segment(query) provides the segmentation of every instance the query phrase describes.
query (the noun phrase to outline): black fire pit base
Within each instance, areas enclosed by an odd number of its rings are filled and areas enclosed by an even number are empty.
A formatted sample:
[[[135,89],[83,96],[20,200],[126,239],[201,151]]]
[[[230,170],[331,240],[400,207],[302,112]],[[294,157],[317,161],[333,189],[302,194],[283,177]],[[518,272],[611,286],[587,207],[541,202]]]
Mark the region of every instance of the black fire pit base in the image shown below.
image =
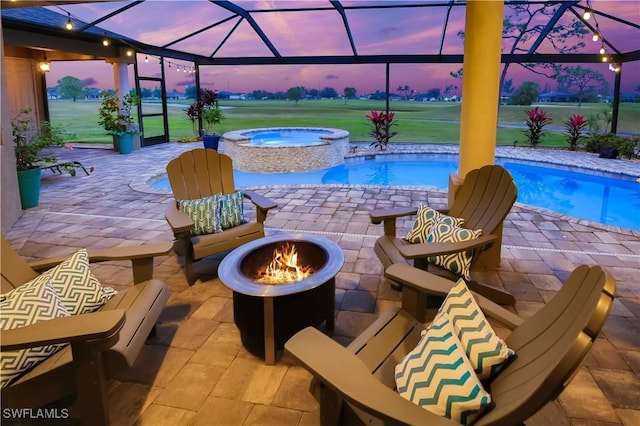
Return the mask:
[[[265,305],[273,302],[273,314],[274,348],[276,352],[282,350],[286,341],[299,331],[309,326],[317,327],[325,323],[325,333],[331,336],[334,328],[335,302],[335,281],[333,279],[315,288],[302,292],[274,298],[267,298],[245,295],[237,292],[233,292],[234,321],[240,332],[242,344],[249,352],[258,357],[265,359],[265,321],[270,322],[269,315],[265,316]],[[266,310],[270,311],[268,305]]]

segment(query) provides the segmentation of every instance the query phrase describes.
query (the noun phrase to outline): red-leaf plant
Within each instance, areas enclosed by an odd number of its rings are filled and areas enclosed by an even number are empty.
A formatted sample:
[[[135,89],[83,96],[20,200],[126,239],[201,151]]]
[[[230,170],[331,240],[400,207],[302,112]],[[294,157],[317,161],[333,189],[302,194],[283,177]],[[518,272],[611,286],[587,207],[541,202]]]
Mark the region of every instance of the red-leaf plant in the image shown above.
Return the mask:
[[[569,150],[573,151],[577,150],[579,140],[583,137],[582,130],[587,126],[587,122],[583,115],[575,114],[569,117],[568,117],[564,124],[565,126],[567,136],[567,140],[569,144]]]
[[[394,121],[395,113],[391,112],[387,113],[383,111],[378,112],[374,110],[367,114],[365,118],[373,124],[373,128],[368,134],[377,140],[369,145],[385,151],[390,138],[394,136],[399,132],[395,131],[391,131],[390,128],[397,125],[397,121]]]
[[[546,125],[551,123],[552,121],[551,117],[547,116],[547,113],[538,107],[532,109],[524,112],[528,117],[525,123],[528,127],[524,132],[528,139],[531,146],[536,147],[540,144],[542,136],[544,135],[543,128]]]

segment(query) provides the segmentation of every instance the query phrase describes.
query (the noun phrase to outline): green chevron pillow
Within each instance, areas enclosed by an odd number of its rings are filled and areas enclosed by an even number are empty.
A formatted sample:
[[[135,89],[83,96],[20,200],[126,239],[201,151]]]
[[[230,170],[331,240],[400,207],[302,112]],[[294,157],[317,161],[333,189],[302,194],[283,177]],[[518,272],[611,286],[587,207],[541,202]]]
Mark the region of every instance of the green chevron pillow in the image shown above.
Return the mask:
[[[64,305],[57,295],[49,275],[43,274],[30,282],[19,287],[22,291],[18,292],[14,290],[5,294],[0,303],[0,330],[9,330],[24,327],[54,318],[70,316]],[[67,344],[56,344],[32,348],[9,351],[1,351],[0,356],[0,381],[3,389],[20,376],[65,346]]]
[[[483,230],[471,230],[453,225],[443,220],[435,222],[432,228],[426,242],[459,242],[472,240],[481,236]],[[474,253],[473,249],[460,252],[429,257],[428,262],[443,267],[448,270],[467,279],[470,279],[470,266]]]
[[[420,204],[412,229],[405,237],[406,240],[412,243],[423,243],[427,242],[428,236],[434,224],[438,221],[442,221],[449,224],[457,226],[462,226],[464,222],[463,219],[445,215],[423,204]]]
[[[491,396],[484,389],[467,358],[463,347],[447,314],[440,312],[426,331],[417,345],[395,368],[395,379],[398,392],[406,399],[439,416],[445,417],[464,425],[470,424],[481,415],[491,402]]]
[[[496,335],[463,279],[459,279],[455,286],[450,290],[439,311],[449,315],[459,338],[471,363],[477,376],[482,380],[490,379],[498,373],[509,359],[515,355],[514,351],[507,347],[506,343]]]
[[[215,195],[192,200],[178,200],[178,209],[188,215],[193,221],[195,225],[191,232],[192,235],[199,235],[217,233],[222,231],[218,211],[219,207],[218,205],[220,194],[213,194]]]
[[[107,287],[103,287],[95,276],[91,272],[87,250],[81,249],[61,263],[45,272],[42,275],[50,276],[52,285],[61,301],[64,305],[69,315],[73,315],[94,312],[107,302],[117,292],[113,289]],[[27,290],[28,286],[25,284],[6,294],[8,295],[13,292],[19,293]]]
[[[244,191],[237,191],[237,192],[220,196],[219,205],[219,218],[222,229],[226,229],[234,227],[244,223],[243,210],[243,205]]]

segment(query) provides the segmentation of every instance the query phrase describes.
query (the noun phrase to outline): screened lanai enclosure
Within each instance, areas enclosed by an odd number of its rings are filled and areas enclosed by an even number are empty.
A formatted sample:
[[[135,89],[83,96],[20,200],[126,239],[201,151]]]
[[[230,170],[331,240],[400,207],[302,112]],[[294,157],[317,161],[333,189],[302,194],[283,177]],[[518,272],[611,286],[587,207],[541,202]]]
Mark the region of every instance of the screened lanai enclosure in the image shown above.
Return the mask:
[[[2,21],[5,45],[26,47],[44,63],[59,61],[92,60],[120,61],[134,65],[134,82],[136,90],[161,88],[162,109],[146,110],[144,104],[139,107],[142,130],[148,120],[164,121],[164,135],[145,135],[144,144],[168,141],[167,102],[176,94],[171,88],[191,85],[236,93],[269,86],[283,90],[296,85],[296,78],[310,78],[318,88],[344,81],[350,76],[362,84],[357,93],[385,95],[406,91],[404,95],[420,95],[437,83],[452,94],[463,84],[466,1],[368,1],[283,1],[175,1],[157,0],[135,1],[22,1],[2,2]],[[612,132],[616,131],[620,98],[634,100],[640,75],[639,67],[640,11],[636,2],[595,0],[589,1],[506,1],[504,7],[500,85],[502,94],[506,94],[522,81],[535,80],[549,92],[557,91],[555,80],[562,68],[579,66],[592,68],[605,76],[608,84],[597,94],[613,104]]]

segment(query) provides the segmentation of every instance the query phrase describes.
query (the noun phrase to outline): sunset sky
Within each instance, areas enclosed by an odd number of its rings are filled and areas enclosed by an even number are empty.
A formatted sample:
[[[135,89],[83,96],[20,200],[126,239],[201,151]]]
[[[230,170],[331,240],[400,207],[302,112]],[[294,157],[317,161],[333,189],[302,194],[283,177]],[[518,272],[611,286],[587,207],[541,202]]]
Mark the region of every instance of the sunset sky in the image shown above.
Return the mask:
[[[256,89],[285,92],[289,87],[301,85],[310,88],[334,87],[340,94],[346,86],[356,87],[358,95],[384,89],[384,65],[335,65],[269,66],[215,66],[201,67],[201,85],[205,87],[234,92],[251,92]],[[404,9],[346,10],[359,54],[438,54],[446,8]],[[182,1],[149,0],[101,23],[100,27],[153,45],[162,46],[199,29],[225,19],[232,13],[204,0]],[[314,55],[350,55],[351,51],[340,15],[334,10],[309,12],[285,12],[253,14],[255,20],[283,56]],[[241,23],[225,43],[221,43],[238,20],[232,19],[196,36],[167,47],[188,52],[217,57],[272,56],[270,52],[246,21]],[[458,86],[456,93],[461,93],[461,82],[449,75],[460,67],[456,64],[410,64],[406,65],[391,65],[391,89],[405,85],[419,93],[453,84]],[[102,89],[113,88],[112,66],[102,61],[93,62],[53,63],[46,82],[49,87],[55,86],[57,80],[67,75],[95,81],[91,86]],[[622,52],[640,49],[640,31],[620,24],[601,16],[597,16],[600,31],[607,40]],[[617,1],[595,0],[590,2],[594,9],[622,18],[637,25],[640,21],[640,6],[638,1]],[[53,8],[60,13],[69,12],[74,18],[90,22],[129,2],[108,2]],[[443,49],[444,54],[459,54],[463,52],[463,41],[456,34],[464,29],[464,7],[452,9]],[[192,64],[169,59],[172,67],[166,69],[168,90],[184,91],[185,85],[194,85],[194,76],[183,69],[190,69]],[[268,5],[273,8],[289,8],[301,4],[312,7],[330,7],[329,1],[298,1],[274,0],[270,1],[235,1],[240,6],[248,10]],[[516,87],[526,80],[538,81],[541,89],[556,90],[555,81],[545,80],[515,64],[510,66],[508,76]],[[625,64],[622,76],[622,92],[633,93],[640,80],[640,63]],[[140,75],[158,76],[160,70],[157,58],[138,55]],[[605,64],[585,64],[602,74],[610,81],[612,89],[614,75]],[[602,43],[593,43],[590,34],[584,38],[584,53],[597,53]],[[552,48],[544,42],[538,52],[553,53]],[[344,6],[357,5],[359,1],[341,1]]]

